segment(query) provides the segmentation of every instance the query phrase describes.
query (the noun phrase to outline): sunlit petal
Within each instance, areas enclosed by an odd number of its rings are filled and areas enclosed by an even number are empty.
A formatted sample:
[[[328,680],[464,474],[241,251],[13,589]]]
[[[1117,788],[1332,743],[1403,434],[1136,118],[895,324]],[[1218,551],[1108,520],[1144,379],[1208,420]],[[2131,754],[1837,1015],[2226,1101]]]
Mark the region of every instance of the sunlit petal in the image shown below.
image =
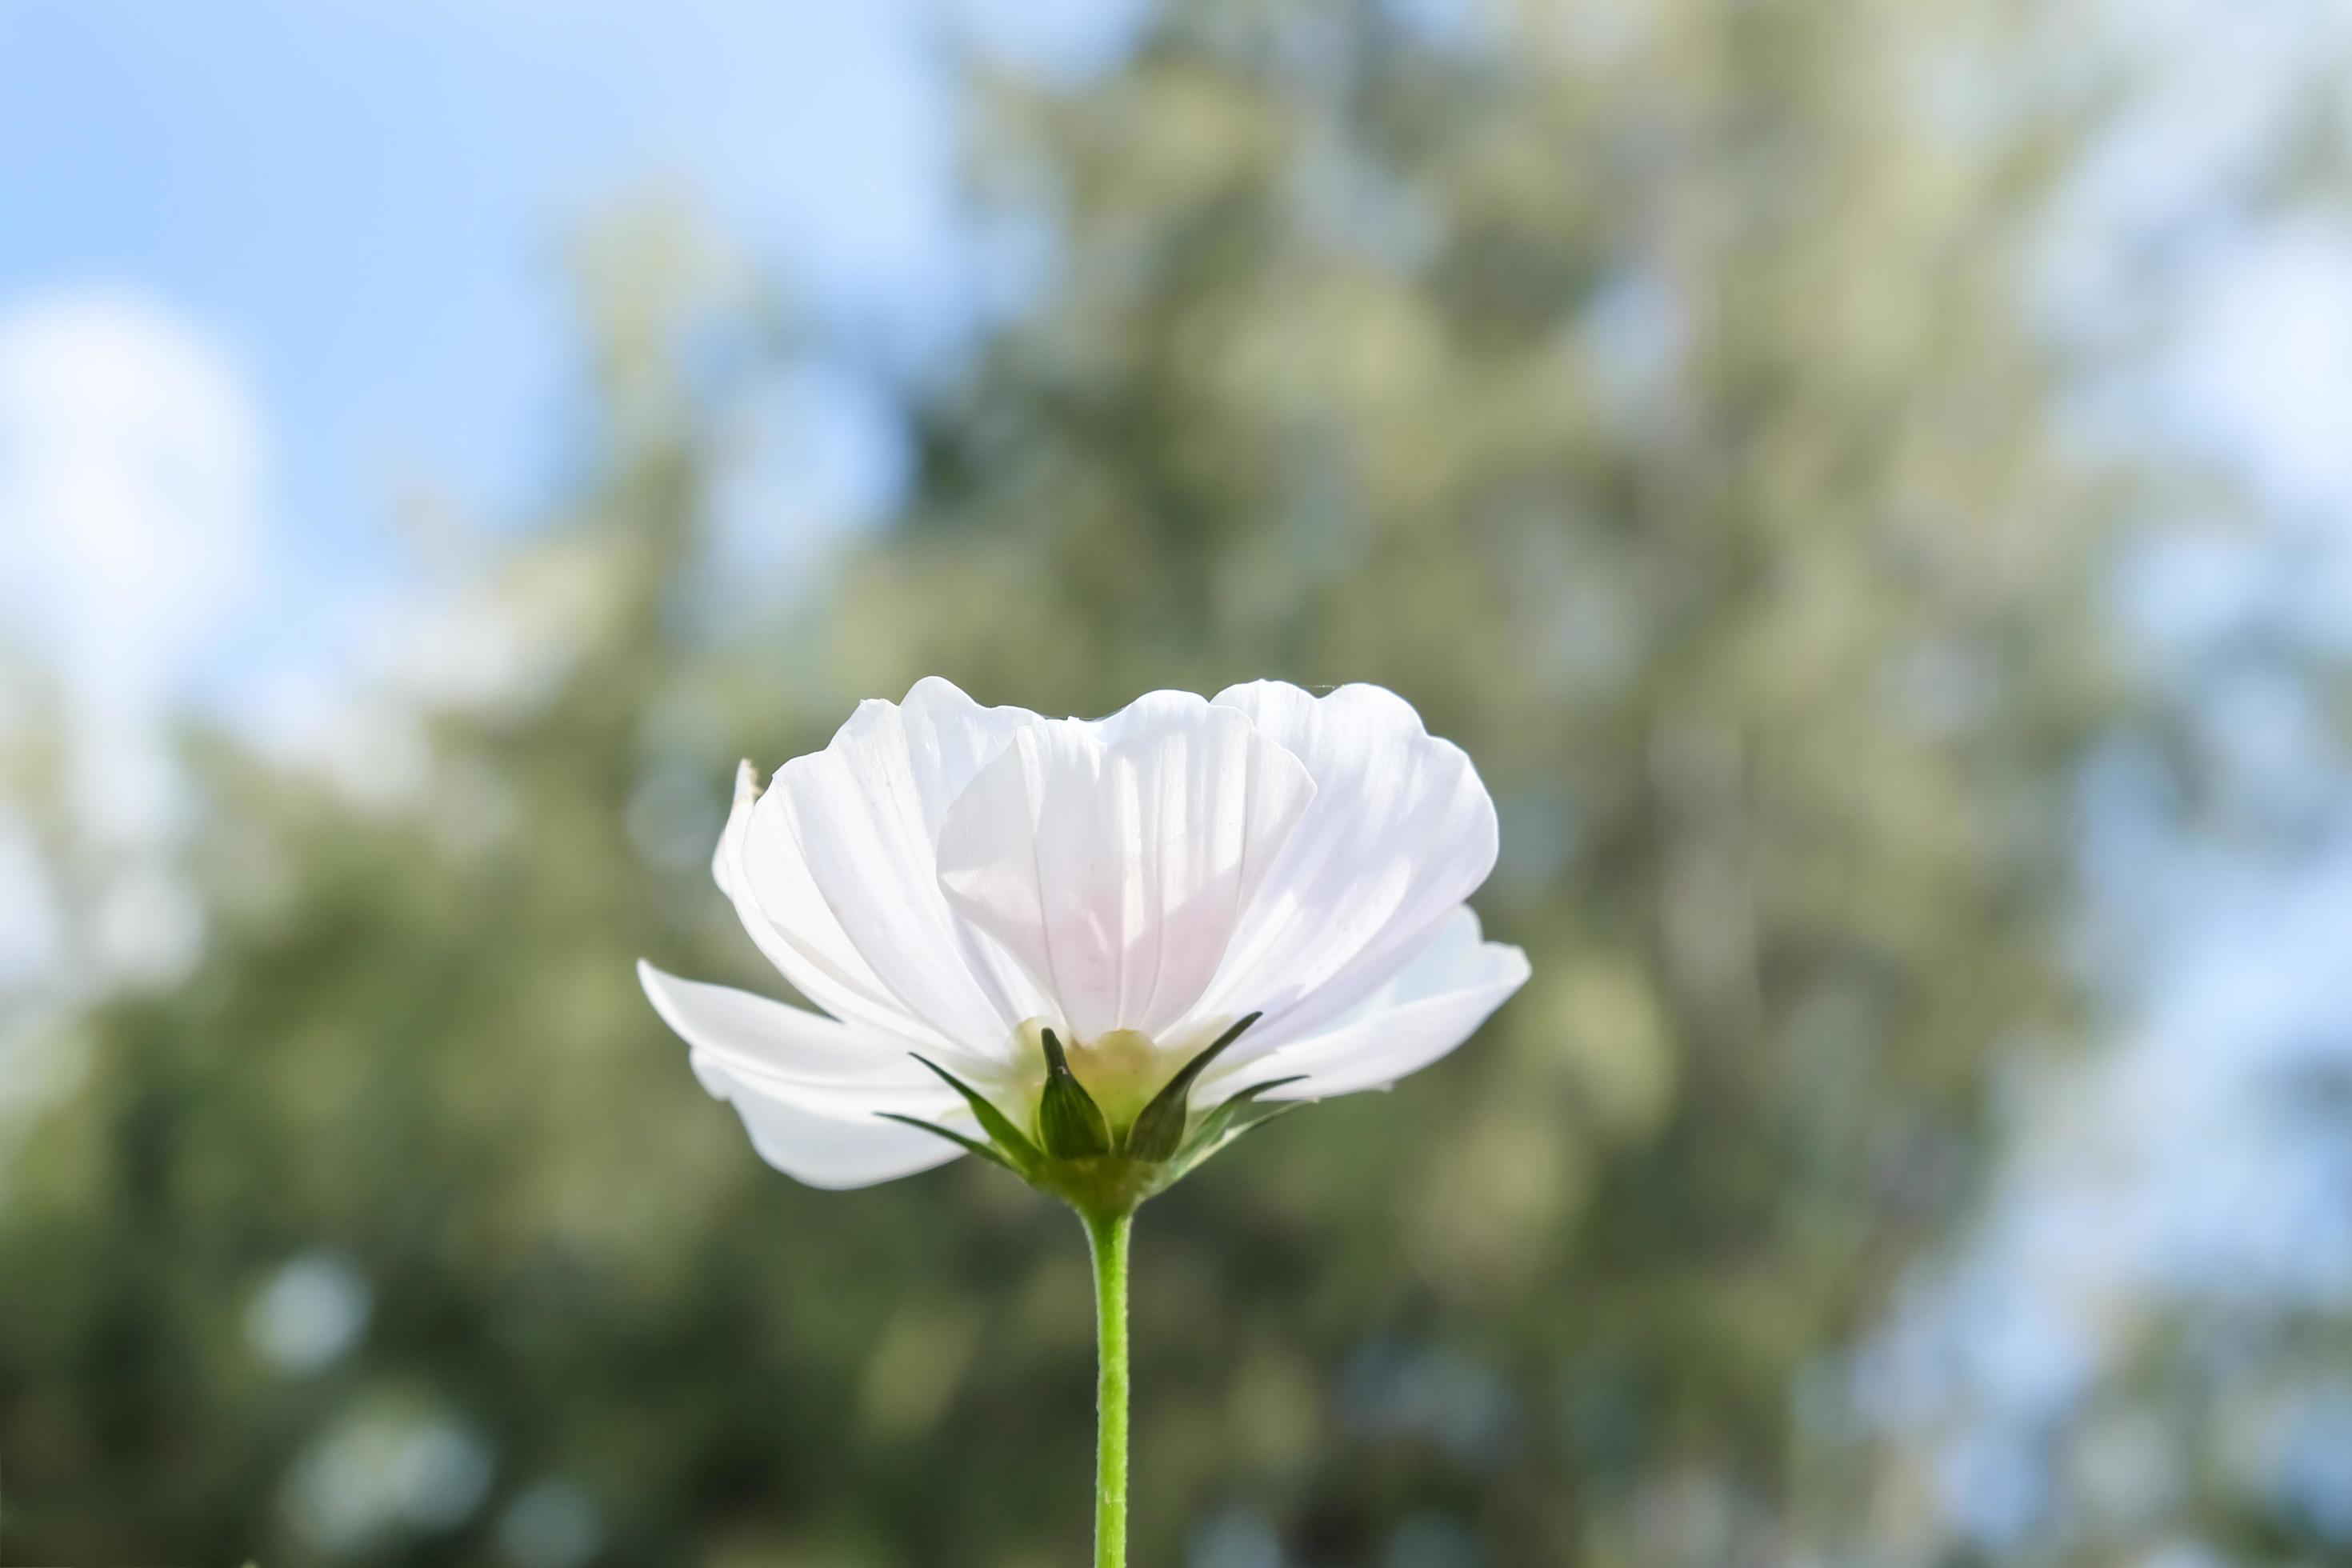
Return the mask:
[[[1318,1031],[1377,991],[1429,942],[1439,922],[1486,879],[1497,856],[1497,827],[1493,804],[1467,756],[1453,743],[1429,736],[1411,705],[1382,688],[1350,684],[1317,698],[1287,683],[1259,682],[1222,691],[1215,703],[1247,714],[1257,730],[1297,757],[1318,785],[1314,800],[1236,933],[1229,961],[1204,998],[1202,1012],[1232,1015],[1260,1008],[1267,1015],[1234,1054],[1234,1064]]]
[[[844,931],[812,879],[795,842],[789,834],[766,834],[753,846],[754,808],[761,792],[751,763],[740,768],[732,812],[714,857],[714,875],[757,947],[807,999],[835,1016],[933,1047],[941,1042],[937,1031],[913,1015],[876,974]]]
[[[760,910],[790,939],[830,961],[859,1005],[896,1006],[927,1033],[969,1050],[986,1050],[1006,1041],[1018,1023],[1051,1009],[1020,967],[957,921],[939,887],[934,848],[948,805],[1013,734],[1041,721],[1023,709],[983,709],[947,681],[930,678],[911,689],[904,704],[864,702],[825,751],[786,763],[754,809],[741,855],[747,882]]]
[[[1192,693],[1153,693],[1107,721],[1053,721],[1024,729],[950,807],[940,840],[940,881],[960,912],[1014,954],[1082,1039],[1123,1028],[1156,1035],[1186,1016],[1221,965],[1236,925],[1316,794],[1301,763],[1233,710],[1214,708]]]
[[[1193,1097],[1201,1104],[1214,1103],[1250,1085],[1301,1075],[1304,1080],[1269,1090],[1267,1100],[1323,1098],[1388,1086],[1441,1058],[1467,1038],[1529,975],[1528,961],[1518,947],[1484,941],[1475,913],[1462,905],[1450,913],[1426,945],[1371,996],[1312,1035],[1208,1078]]]
[[[752,1084],[705,1075],[705,1085],[734,1105],[757,1152],[768,1163],[812,1187],[843,1190],[870,1185],[929,1170],[961,1157],[961,1152],[952,1143],[930,1132],[872,1116],[846,1120],[818,1114],[772,1098]]]
[[[830,1019],[735,989],[683,980],[641,963],[640,980],[658,1013],[690,1046],[693,1068],[708,1091],[736,1105],[764,1159],[810,1184],[833,1187],[856,1186],[930,1167],[955,1156],[954,1146],[929,1134],[880,1119],[883,1110],[935,1121],[964,1120],[958,1098],[898,1046]]]
[[[736,988],[683,980],[641,962],[640,981],[658,1014],[691,1047],[698,1068],[706,1060],[722,1066],[730,1075],[751,1079],[812,1109],[857,1115],[881,1110],[924,1116],[954,1104],[954,1099],[910,1053],[906,1044]]]

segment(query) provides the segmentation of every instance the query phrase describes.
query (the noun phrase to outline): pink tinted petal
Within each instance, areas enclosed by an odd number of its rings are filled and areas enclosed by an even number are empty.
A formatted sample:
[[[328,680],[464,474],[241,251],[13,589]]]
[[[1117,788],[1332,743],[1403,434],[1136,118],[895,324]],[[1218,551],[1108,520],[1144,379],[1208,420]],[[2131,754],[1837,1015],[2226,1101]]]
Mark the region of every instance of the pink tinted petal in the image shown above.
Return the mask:
[[[1240,716],[1186,693],[1154,693],[1098,724],[1069,720],[1027,727],[966,789],[949,810],[940,838],[940,884],[961,914],[1017,958],[1082,1040],[1123,1027],[1157,1035],[1188,1014],[1223,961],[1234,928],[1315,794],[1300,763]]]

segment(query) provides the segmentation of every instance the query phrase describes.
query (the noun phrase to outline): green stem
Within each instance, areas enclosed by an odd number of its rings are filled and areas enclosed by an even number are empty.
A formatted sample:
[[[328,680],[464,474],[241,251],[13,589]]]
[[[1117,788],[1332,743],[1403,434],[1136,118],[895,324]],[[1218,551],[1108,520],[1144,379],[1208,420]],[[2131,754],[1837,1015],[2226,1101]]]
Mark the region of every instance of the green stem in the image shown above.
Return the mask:
[[[1085,1215],[1096,1279],[1098,1355],[1098,1446],[1096,1495],[1096,1568],[1126,1568],[1127,1499],[1129,1384],[1129,1258],[1132,1213]]]

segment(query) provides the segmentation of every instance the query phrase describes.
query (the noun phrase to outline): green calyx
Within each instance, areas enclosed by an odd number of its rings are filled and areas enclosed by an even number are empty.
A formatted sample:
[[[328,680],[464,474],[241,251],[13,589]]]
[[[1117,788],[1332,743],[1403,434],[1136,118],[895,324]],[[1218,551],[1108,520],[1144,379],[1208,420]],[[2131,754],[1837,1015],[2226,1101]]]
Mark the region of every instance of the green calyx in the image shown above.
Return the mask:
[[[1073,1072],[1055,1031],[1046,1027],[1041,1037],[1047,1065],[1047,1078],[1040,1099],[1037,1118],[1040,1140],[1048,1156],[1064,1161],[1104,1156],[1113,1152],[1114,1142],[1106,1116]]]
[[[1071,1068],[1066,1050],[1052,1028],[1041,1030],[1046,1078],[1033,1118],[1034,1136],[988,1097],[926,1057],[918,1059],[963,1097],[985,1137],[977,1137],[916,1118],[885,1112],[885,1118],[929,1131],[1021,1176],[1034,1187],[1061,1198],[1088,1216],[1112,1216],[1129,1214],[1245,1131],[1293,1108],[1298,1102],[1264,1103],[1265,1093],[1301,1079],[1293,1077],[1253,1085],[1208,1110],[1193,1112],[1191,1093],[1201,1074],[1261,1016],[1254,1013],[1238,1021],[1190,1059],[1125,1124],[1115,1124]]]

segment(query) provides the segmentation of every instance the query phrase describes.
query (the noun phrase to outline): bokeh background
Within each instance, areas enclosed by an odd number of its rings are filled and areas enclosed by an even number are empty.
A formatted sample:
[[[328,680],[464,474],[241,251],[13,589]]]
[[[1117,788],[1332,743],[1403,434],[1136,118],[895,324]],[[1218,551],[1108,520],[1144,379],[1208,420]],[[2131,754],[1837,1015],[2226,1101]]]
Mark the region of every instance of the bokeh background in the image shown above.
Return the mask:
[[[778,991],[706,876],[733,764],[819,747],[856,701],[943,672],[988,701],[1098,713],[1141,689],[1271,676],[1392,685],[1477,758],[1503,812],[1503,860],[1479,907],[1537,978],[1467,1048],[1391,1094],[1334,1102],[1262,1131],[1147,1212],[1139,1235],[1138,1563],[1191,1568],[2321,1563],[2352,1557],[2352,14],[2332,0],[866,0],[862,5],[0,1],[0,1563],[1024,1567],[1083,1560],[1091,1434],[1089,1308],[1077,1227],[996,1173],[962,1167],[856,1195],[807,1193],[763,1168],[635,990],[635,958]]]

